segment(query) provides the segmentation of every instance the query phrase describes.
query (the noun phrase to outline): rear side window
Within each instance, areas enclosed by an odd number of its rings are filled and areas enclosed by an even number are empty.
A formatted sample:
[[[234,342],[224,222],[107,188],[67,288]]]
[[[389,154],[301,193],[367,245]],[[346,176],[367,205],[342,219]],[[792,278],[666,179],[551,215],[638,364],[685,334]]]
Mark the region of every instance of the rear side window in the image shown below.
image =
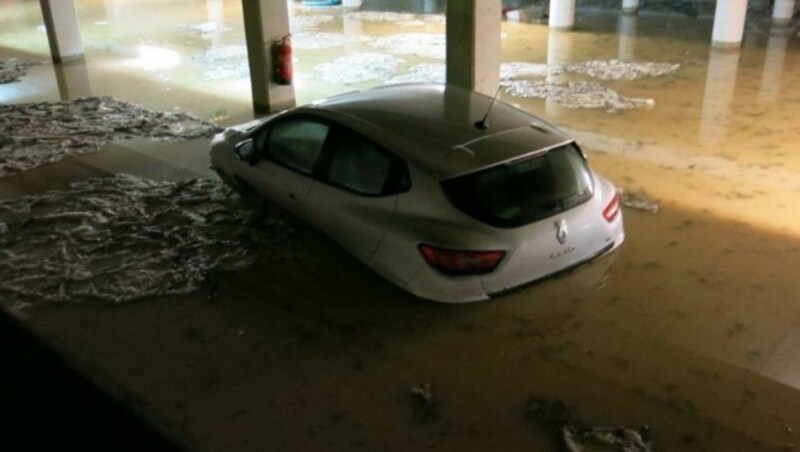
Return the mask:
[[[384,150],[368,139],[348,129],[341,128],[336,130],[331,142],[331,154],[324,177],[327,182],[356,193],[369,196],[376,196],[394,194],[407,190],[409,185],[408,174],[404,164],[400,159]]]
[[[590,172],[580,152],[573,144],[551,150],[542,156],[496,166],[471,174],[443,181],[442,186],[448,198],[454,206],[482,222],[498,227],[509,228],[521,226],[556,214],[576,206],[590,199],[593,190]]]
[[[267,158],[279,164],[306,174],[311,174],[317,159],[324,145],[330,130],[329,126],[320,122],[306,119],[295,119],[281,121],[273,125],[269,134],[266,147]]]

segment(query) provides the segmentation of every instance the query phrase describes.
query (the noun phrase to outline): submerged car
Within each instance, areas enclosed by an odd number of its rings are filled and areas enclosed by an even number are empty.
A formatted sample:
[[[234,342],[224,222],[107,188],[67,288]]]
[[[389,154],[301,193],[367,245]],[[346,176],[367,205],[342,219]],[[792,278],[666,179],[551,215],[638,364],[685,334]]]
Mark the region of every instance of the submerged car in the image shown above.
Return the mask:
[[[612,251],[624,241],[623,223],[616,186],[590,169],[585,156],[574,140],[544,120],[489,97],[448,85],[413,84],[388,86],[336,96],[230,129],[216,136],[211,145],[211,165],[228,185],[260,195],[328,235],[370,268],[404,290],[422,298],[444,302],[466,302],[490,298],[572,268]]]

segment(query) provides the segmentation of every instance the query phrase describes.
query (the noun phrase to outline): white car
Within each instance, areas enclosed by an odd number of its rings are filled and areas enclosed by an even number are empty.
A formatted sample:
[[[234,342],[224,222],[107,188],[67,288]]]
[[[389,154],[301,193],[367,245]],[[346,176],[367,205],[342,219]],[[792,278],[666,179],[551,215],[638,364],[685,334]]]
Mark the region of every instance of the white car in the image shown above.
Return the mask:
[[[451,86],[431,84],[392,85],[333,97],[227,130],[214,138],[211,148],[211,165],[228,185],[253,191],[328,235],[367,266],[401,288],[421,298],[445,302],[467,302],[490,298],[580,265],[618,248],[625,238],[617,190],[613,184],[590,169],[584,155],[574,140],[543,120],[490,97]]]

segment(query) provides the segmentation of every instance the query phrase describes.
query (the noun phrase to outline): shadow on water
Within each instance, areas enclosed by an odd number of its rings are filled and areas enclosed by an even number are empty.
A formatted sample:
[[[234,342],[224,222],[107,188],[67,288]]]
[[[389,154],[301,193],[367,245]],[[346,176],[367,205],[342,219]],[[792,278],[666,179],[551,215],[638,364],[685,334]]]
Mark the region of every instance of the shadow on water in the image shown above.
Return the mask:
[[[1,427],[3,448],[7,450],[52,450],[57,449],[90,450],[106,449],[135,451],[142,450],[175,451],[184,450],[137,416],[132,409],[109,395],[79,374],[65,361],[9,314],[0,310],[0,347],[3,357],[3,370],[0,374],[0,401],[8,417]]]

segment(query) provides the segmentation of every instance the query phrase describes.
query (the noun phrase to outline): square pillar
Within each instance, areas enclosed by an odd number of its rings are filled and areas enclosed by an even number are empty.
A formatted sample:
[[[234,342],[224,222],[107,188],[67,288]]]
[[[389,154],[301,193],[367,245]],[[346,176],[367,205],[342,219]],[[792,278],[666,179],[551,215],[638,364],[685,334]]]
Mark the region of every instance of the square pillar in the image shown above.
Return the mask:
[[[548,24],[551,29],[563,31],[570,30],[574,27],[575,20],[576,0],[550,0],[549,9],[549,17]]]
[[[622,0],[622,14],[637,14],[639,9],[639,0]]]
[[[785,26],[791,23],[795,8],[796,0],[775,0],[773,10],[772,21],[774,25],[781,26]]]
[[[501,0],[460,0],[447,2],[446,11],[446,77],[447,83],[494,97],[499,84],[501,55]]]
[[[280,85],[276,83],[274,75],[276,70],[272,54],[272,47],[274,43],[290,33],[290,27],[288,5],[285,0],[242,0],[244,23],[254,110],[260,113],[271,113],[290,108],[295,106],[295,93],[293,85]]]
[[[741,45],[743,39],[748,0],[725,0],[723,1],[717,1],[712,36],[712,47],[720,49],[738,49]]]
[[[79,59],[83,57],[83,50],[77,15],[73,0],[40,0],[41,9],[53,61],[57,63]]]

